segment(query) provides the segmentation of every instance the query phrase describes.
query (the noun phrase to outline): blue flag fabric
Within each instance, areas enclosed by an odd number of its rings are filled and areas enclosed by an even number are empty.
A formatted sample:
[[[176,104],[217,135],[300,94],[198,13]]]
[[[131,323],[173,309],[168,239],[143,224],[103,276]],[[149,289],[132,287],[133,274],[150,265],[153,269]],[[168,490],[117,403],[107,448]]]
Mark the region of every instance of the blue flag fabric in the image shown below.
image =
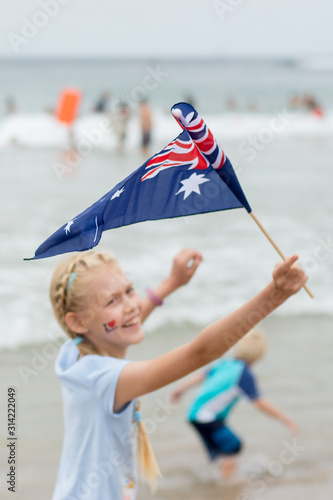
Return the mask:
[[[172,114],[183,128],[187,130],[191,138],[198,148],[201,154],[204,156],[217,172],[221,178],[227,185],[241,203],[244,208],[250,213],[252,210],[243,192],[233,168],[230,162],[223,151],[219,146],[216,140],[204,121],[192,106],[186,103],[178,103],[171,108]]]
[[[80,214],[73,218],[54,233],[36,250],[34,260],[74,251],[83,251],[93,248],[99,243],[103,231],[144,221],[178,217],[243,207],[250,212],[251,209],[243,193],[231,164],[202,119],[193,107],[186,103],[178,103],[170,110],[183,129],[179,136],[96,202]]]

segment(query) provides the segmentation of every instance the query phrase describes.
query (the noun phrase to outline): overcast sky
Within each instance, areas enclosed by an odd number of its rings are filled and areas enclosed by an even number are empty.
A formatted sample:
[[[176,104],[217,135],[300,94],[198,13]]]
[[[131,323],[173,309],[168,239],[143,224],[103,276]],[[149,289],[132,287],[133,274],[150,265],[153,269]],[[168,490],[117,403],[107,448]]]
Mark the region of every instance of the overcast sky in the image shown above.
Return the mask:
[[[333,0],[168,0],[164,2],[156,0],[1,0],[2,12],[0,23],[0,56],[13,57],[55,56],[104,57],[155,57],[173,56],[185,57],[208,56],[235,57],[248,56],[291,57],[333,54]]]

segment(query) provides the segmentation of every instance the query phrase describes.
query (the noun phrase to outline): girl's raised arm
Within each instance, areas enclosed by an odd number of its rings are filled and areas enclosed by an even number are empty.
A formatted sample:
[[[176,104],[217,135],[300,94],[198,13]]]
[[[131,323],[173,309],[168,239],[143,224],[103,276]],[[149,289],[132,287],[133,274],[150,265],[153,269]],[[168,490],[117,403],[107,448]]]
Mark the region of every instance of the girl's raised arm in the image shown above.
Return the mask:
[[[176,254],[173,260],[173,263],[171,271],[168,277],[164,280],[150,293],[150,297],[148,296],[142,299],[142,314],[141,321],[143,323],[158,304],[158,299],[162,303],[163,299],[182,286],[188,283],[193,276],[195,272],[202,260],[202,255],[198,252],[194,250],[185,248]]]
[[[158,389],[179,379],[221,356],[258,323],[283,303],[292,295],[298,292],[307,281],[307,276],[296,261],[299,258],[295,255],[276,265],[273,272],[273,281],[258,294],[237,310],[207,327],[191,342],[149,361],[135,362],[127,364],[121,373],[118,381],[114,406],[114,411],[119,411],[125,403],[135,398]]]

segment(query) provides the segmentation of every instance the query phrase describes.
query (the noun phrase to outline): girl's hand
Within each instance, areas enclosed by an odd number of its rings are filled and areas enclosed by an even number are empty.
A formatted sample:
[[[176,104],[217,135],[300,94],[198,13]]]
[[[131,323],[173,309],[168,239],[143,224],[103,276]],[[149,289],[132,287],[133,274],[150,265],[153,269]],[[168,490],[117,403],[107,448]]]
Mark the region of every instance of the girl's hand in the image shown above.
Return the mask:
[[[171,272],[168,279],[173,289],[174,290],[188,283],[193,276],[196,270],[203,259],[201,253],[195,250],[189,249],[184,249],[178,252],[174,258]]]
[[[202,259],[202,255],[197,251],[189,249],[182,249],[174,258],[172,268],[169,276],[165,279],[154,289],[154,293],[158,298],[162,300],[180,287],[188,283],[194,274]],[[142,315],[141,316],[141,320],[143,323],[156,307],[156,303],[149,298],[145,297],[141,302]]]
[[[290,296],[297,293],[305,284],[308,278],[308,277],[297,261],[299,256],[295,255],[286,258],[286,261],[276,264],[272,274],[276,289],[284,293],[285,295]]]

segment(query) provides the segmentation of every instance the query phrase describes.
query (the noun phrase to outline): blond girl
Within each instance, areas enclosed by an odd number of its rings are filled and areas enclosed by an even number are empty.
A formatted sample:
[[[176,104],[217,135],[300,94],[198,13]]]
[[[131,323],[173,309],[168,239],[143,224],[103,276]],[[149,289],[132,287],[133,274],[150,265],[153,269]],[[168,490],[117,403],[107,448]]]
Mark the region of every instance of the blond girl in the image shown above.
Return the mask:
[[[65,431],[60,467],[53,500],[124,500],[135,499],[137,480],[135,453],[138,444],[140,463],[144,474],[152,486],[159,471],[142,424],[138,398],[175,381],[218,358],[260,321],[294,294],[305,284],[307,277],[296,261],[298,256],[293,256],[276,266],[273,272],[273,279],[265,288],[241,307],[227,316],[206,327],[193,341],[150,360],[131,362],[126,356],[128,347],[141,342],[144,336],[142,323],[157,305],[161,304],[165,297],[190,280],[202,259],[201,254],[194,250],[185,249],[176,256],[171,273],[154,291],[149,290],[147,299],[141,300],[132,284],[116,261],[110,254],[102,252],[88,252],[72,256],[59,265],[53,276],[51,286],[51,299],[56,317],[69,338],[61,348],[56,363],[56,372],[62,384]]]

